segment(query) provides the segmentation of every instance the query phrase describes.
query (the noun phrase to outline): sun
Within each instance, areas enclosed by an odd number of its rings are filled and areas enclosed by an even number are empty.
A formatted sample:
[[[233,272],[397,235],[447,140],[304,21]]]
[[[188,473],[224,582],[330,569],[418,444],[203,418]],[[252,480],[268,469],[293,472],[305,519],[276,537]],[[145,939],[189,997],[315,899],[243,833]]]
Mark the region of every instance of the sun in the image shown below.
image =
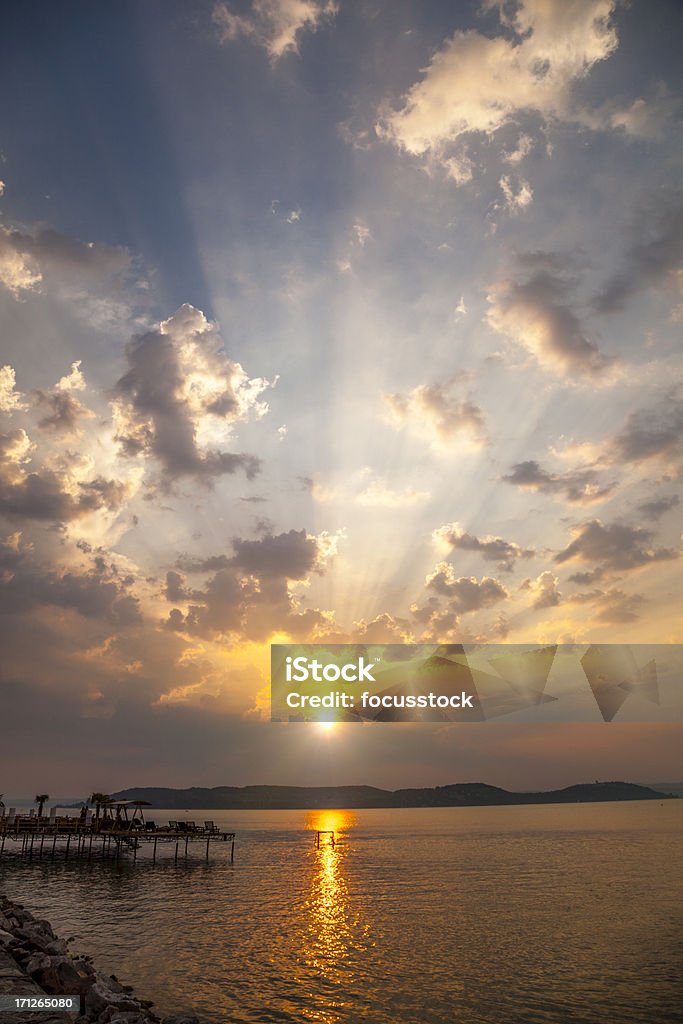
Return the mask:
[[[333,721],[325,721],[317,723],[320,730],[325,733],[329,734],[336,728],[337,723]]]

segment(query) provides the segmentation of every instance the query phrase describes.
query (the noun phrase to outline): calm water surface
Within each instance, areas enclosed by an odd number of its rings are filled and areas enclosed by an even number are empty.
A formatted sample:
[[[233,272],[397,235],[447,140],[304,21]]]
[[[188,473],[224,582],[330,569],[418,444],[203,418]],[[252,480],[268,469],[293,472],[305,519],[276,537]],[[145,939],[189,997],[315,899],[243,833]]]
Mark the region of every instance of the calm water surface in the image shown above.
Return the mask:
[[[0,861],[0,886],[38,915],[48,917],[63,936],[76,936],[71,948],[92,954],[99,967],[117,975],[164,1014],[191,1007],[213,1024],[264,1022],[490,1024],[553,1022],[565,1024],[660,1024],[682,1020],[683,912],[681,862],[683,801],[668,802],[492,808],[342,811],[194,812],[185,816],[200,822],[207,818],[238,833],[235,864],[229,864],[229,848],[215,845],[212,863],[204,864],[198,846],[191,862],[139,859],[137,863]],[[315,829],[335,829],[338,845],[314,848]],[[152,813],[158,822],[184,816],[180,811]]]

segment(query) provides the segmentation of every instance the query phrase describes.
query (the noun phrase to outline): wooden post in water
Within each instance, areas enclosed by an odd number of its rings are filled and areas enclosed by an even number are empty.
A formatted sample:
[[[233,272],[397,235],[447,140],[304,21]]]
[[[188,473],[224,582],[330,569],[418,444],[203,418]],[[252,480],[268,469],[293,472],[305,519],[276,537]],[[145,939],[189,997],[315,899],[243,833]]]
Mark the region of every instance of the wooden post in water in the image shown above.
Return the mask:
[[[231,841],[231,864],[234,863],[234,852],[235,842],[234,835]]]
[[[67,843],[65,853],[65,860],[68,859],[70,845],[71,837],[71,833],[67,833]]]
[[[153,848],[153,864],[155,864],[156,858],[157,844],[158,838],[155,834]]]

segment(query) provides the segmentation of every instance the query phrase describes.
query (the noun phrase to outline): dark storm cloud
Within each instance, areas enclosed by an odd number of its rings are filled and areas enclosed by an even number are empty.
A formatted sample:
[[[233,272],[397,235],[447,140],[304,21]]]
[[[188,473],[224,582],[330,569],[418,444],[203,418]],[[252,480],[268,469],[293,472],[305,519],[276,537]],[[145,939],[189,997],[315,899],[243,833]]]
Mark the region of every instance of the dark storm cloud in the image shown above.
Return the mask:
[[[562,551],[555,556],[555,562],[561,564],[576,559],[587,562],[594,562],[604,569],[619,571],[628,571],[655,562],[677,559],[680,553],[670,548],[652,548],[653,533],[649,530],[618,523],[604,524],[599,520],[592,520],[574,529],[574,540]]]
[[[683,193],[678,193],[655,201],[645,209],[633,231],[633,239],[625,254],[622,268],[606,285],[594,301],[597,312],[609,313],[622,309],[631,297],[643,289],[663,283],[673,273],[683,268]]]
[[[546,470],[536,460],[528,460],[512,466],[510,472],[502,477],[503,481],[527,489],[550,494],[561,494],[569,503],[586,504],[606,499],[615,489],[616,483],[600,483],[599,475],[595,470],[588,468],[557,473]]]
[[[517,544],[496,536],[488,536],[480,538],[460,528],[457,523],[444,526],[435,532],[435,536],[449,544],[454,549],[479,552],[485,560],[497,563],[500,570],[511,571],[517,559],[529,559],[534,557],[535,553],[534,549],[521,547]]]

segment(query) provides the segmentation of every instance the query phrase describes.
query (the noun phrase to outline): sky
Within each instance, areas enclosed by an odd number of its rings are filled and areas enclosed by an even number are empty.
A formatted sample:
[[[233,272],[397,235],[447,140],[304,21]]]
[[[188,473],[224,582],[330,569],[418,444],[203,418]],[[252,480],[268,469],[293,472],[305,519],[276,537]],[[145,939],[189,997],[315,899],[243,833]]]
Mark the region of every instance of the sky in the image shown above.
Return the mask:
[[[670,782],[683,776],[680,725],[592,722],[558,725],[290,725],[269,723],[269,643],[680,643],[683,260],[681,5],[673,0],[461,0],[274,0],[41,2],[8,0],[0,35],[0,615],[0,781],[5,792],[105,790],[135,785],[372,784],[394,787],[478,780],[529,789],[604,778]]]

